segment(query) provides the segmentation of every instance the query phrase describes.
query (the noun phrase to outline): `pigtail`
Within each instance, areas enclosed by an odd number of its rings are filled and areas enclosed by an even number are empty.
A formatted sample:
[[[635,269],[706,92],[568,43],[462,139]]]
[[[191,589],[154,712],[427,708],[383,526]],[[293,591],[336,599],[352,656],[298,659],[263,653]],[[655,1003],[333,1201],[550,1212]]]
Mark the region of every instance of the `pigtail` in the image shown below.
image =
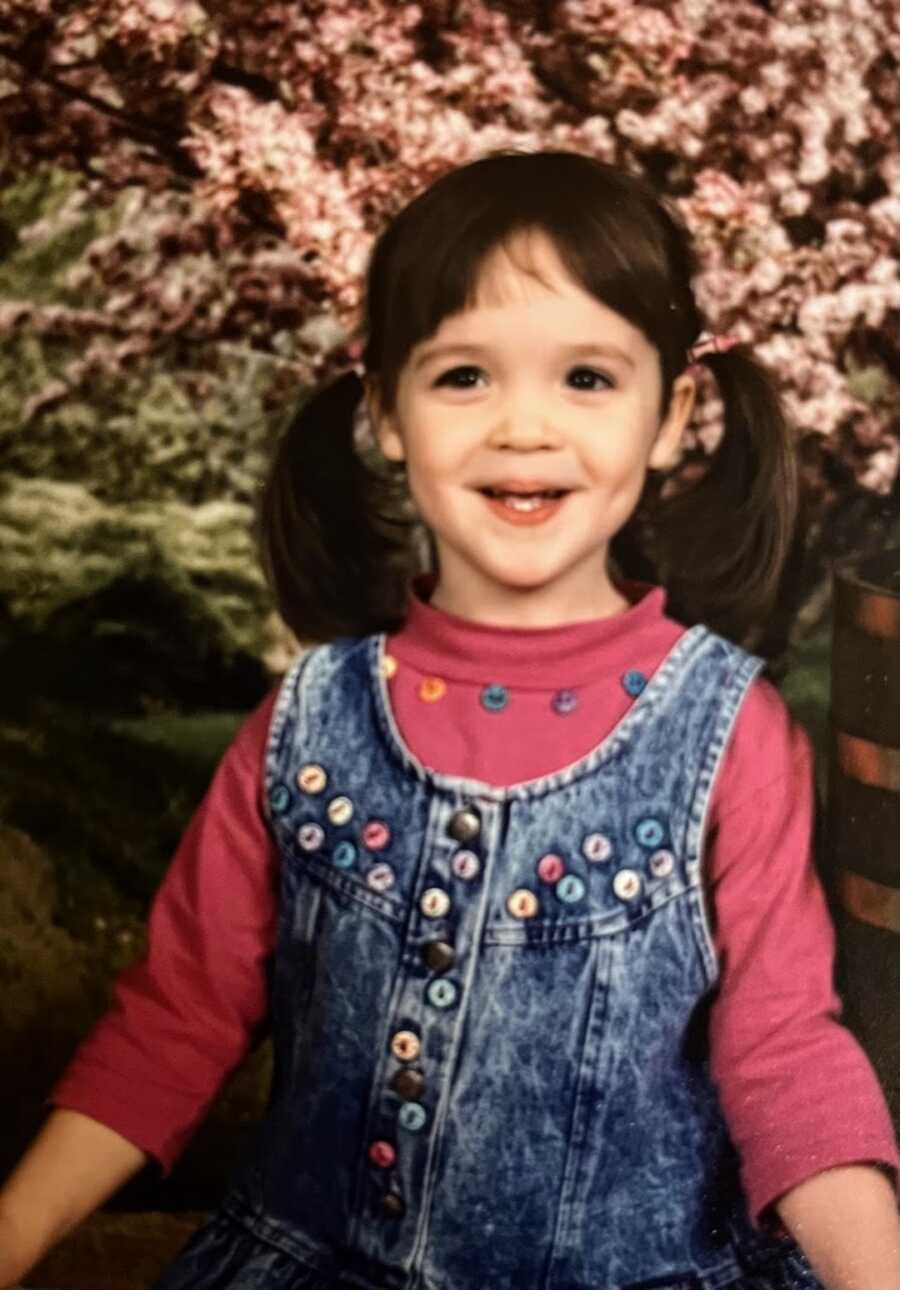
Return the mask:
[[[666,585],[671,613],[685,623],[703,622],[726,637],[762,653],[773,652],[784,642],[764,646],[779,597],[783,575],[798,535],[798,467],[790,433],[773,376],[746,346],[738,345],[725,352],[708,354],[704,360],[717,379],[724,410],[724,432],[700,482],[668,497],[658,496],[649,527],[659,579]]]
[[[351,370],[313,394],[295,414],[279,442],[259,500],[257,529],[261,562],[281,616],[303,644],[397,628],[402,620],[410,552],[410,519],[402,514],[401,491],[389,476],[381,475],[365,460],[355,445],[355,423],[363,392],[362,380]]]

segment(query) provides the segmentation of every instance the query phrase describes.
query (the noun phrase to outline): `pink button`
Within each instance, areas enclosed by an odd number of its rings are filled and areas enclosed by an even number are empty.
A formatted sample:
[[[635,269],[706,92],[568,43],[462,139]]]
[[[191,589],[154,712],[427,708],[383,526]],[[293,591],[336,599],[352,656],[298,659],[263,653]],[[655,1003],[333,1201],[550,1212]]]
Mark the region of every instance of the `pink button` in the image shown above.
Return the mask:
[[[543,881],[550,884],[556,884],[565,872],[565,866],[561,857],[552,853],[543,856],[539,861],[537,867],[538,877]]]
[[[389,1168],[394,1164],[396,1157],[396,1153],[392,1145],[388,1142],[382,1140],[378,1140],[371,1144],[369,1151],[369,1157],[373,1164],[381,1168]]]
[[[362,834],[363,844],[370,850],[379,850],[384,848],[390,840],[390,830],[384,822],[377,820],[371,820],[366,825]]]

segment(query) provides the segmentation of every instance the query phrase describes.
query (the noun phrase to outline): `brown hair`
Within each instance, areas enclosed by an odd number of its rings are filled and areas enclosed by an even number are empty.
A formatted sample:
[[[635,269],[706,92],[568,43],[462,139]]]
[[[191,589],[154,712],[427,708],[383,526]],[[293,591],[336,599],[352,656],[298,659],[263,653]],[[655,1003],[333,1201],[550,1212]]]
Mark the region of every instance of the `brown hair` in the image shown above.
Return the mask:
[[[385,412],[393,411],[399,375],[413,348],[435,332],[444,318],[467,307],[475,298],[480,269],[489,254],[521,232],[539,230],[550,238],[573,281],[640,329],[659,352],[662,377],[661,417],[668,406],[674,382],[705,325],[691,290],[697,267],[688,232],[680,219],[641,177],[581,154],[564,151],[523,152],[506,148],[448,172],[403,208],[377,240],[368,267],[362,324],[363,362]],[[651,470],[636,511],[610,546],[619,574],[665,584],[671,614],[686,624],[700,622],[745,645],[773,608],[797,523],[797,467],[774,379],[744,344],[704,357],[716,378],[724,408],[724,433],[699,482],[663,497],[664,475]],[[422,564],[415,548],[415,525],[401,468],[359,451],[354,428],[364,389],[359,376],[352,372],[326,384],[302,405],[279,444],[260,502],[260,534],[263,562],[282,615],[300,640],[312,642],[393,629],[403,621],[407,580]]]

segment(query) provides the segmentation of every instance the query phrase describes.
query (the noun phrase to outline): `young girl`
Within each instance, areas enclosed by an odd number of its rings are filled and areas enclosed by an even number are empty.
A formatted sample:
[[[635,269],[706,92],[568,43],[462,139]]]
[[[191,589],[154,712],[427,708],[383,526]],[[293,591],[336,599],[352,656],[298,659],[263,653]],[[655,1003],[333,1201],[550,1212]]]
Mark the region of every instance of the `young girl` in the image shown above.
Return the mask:
[[[684,228],[643,181],[579,154],[499,152],[447,174],[404,209],[376,244],[367,279],[364,363],[311,398],[282,442],[261,509],[267,566],[285,618],[311,649],[237,735],[154,902],[147,959],[120,979],[116,1006],[84,1044],[52,1096],[56,1110],[0,1199],[7,1283],[150,1157],[168,1170],[221,1084],[268,1020],[274,1036],[275,1080],[257,1147],[219,1209],[158,1283],[159,1290],[358,1288],[362,1290],[777,1290],[882,1290],[900,1285],[894,1132],[870,1065],[842,1025],[832,985],[832,934],[810,858],[811,748],[745,643],[770,611],[796,518],[791,445],[771,379],[743,344],[697,344],[704,327],[690,288],[695,265]],[[694,406],[694,359],[715,372],[725,409],[725,433],[703,482],[675,497],[661,492]],[[431,568],[417,574],[405,490],[430,535]],[[365,410],[381,459],[361,451]]]

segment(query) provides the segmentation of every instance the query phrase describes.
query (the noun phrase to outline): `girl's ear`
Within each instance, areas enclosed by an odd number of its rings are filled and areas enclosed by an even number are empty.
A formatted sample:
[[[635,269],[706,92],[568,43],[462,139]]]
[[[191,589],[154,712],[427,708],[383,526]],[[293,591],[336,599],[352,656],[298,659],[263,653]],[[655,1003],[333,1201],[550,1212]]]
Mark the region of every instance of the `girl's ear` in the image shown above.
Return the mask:
[[[693,413],[696,396],[696,383],[692,375],[686,372],[678,376],[675,381],[668,411],[658,430],[648,461],[649,467],[660,470],[668,469],[677,463],[681,439]]]
[[[394,417],[382,413],[377,388],[374,383],[367,382],[365,395],[368,414],[374,437],[386,459],[397,462],[405,460],[405,451],[403,441],[396,426]]]

